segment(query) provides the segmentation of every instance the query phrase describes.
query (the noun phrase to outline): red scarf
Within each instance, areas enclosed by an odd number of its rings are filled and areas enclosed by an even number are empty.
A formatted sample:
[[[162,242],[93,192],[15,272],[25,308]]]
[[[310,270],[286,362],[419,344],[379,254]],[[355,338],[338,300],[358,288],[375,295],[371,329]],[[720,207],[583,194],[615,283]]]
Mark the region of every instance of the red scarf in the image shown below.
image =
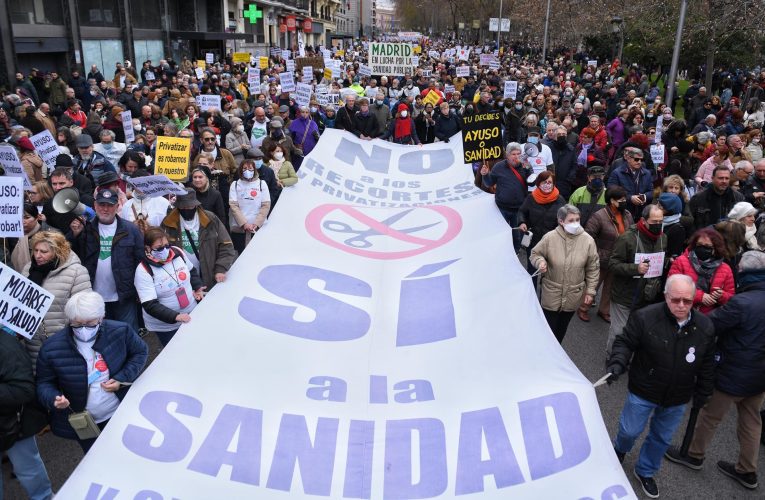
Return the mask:
[[[532,191],[532,195],[534,199],[538,204],[543,205],[549,204],[555,202],[558,198],[560,194],[558,188],[554,187],[552,191],[546,194],[542,192],[540,188],[538,187]]]
[[[396,118],[395,123],[394,138],[399,139],[404,138],[411,135],[412,131],[410,118],[407,116],[406,118],[398,117]]]
[[[643,219],[640,219],[636,225],[637,230],[652,241],[657,241],[660,237],[662,233],[656,234],[652,233],[648,228]]]

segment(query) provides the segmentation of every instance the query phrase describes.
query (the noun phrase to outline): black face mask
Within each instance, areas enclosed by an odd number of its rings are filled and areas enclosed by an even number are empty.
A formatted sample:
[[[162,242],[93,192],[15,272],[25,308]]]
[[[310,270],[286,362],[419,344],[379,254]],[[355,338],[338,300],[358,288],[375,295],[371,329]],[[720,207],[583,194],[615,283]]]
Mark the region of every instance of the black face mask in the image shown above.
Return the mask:
[[[626,209],[627,205],[626,199],[618,202],[618,210],[623,211]]]
[[[663,225],[661,224],[663,223],[657,223],[655,224],[649,224],[647,225],[648,229],[651,233],[656,234],[656,235],[661,234]]]
[[[189,221],[193,219],[197,211],[195,207],[191,209],[179,209],[179,212],[181,216],[184,220]]]
[[[714,250],[711,248],[703,246],[697,246],[694,248],[694,252],[700,261],[707,261],[711,259],[714,255]]]
[[[564,148],[567,144],[567,138],[565,137],[557,137],[556,140],[556,146],[559,148]]]

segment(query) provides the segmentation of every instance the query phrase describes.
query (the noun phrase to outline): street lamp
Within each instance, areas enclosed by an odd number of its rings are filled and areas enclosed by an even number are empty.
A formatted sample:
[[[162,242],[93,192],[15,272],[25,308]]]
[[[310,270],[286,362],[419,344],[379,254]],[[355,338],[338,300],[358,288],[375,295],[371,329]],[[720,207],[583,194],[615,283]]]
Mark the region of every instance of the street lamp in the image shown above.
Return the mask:
[[[624,40],[624,22],[622,18],[618,16],[614,16],[611,20],[612,28],[613,33],[619,37],[618,61],[622,62],[622,56]]]

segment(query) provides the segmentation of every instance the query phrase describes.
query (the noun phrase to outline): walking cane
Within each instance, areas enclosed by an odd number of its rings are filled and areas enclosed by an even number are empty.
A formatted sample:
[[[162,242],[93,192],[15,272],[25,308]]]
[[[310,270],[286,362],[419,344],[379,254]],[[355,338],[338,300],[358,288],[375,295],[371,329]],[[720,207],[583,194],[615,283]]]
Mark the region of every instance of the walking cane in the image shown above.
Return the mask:
[[[687,456],[688,450],[691,443],[693,437],[698,416],[700,409],[698,408],[692,408],[689,417],[688,423],[684,437],[682,443],[680,450],[681,456]]]

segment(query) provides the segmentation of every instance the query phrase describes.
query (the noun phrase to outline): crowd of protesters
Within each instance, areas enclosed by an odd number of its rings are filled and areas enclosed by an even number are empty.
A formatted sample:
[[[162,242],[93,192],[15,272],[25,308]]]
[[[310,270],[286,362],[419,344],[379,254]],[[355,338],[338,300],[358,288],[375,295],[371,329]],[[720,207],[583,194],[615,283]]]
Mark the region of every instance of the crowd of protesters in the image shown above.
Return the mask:
[[[765,162],[761,140],[765,113],[765,72],[716,71],[713,89],[692,81],[686,93],[665,103],[655,75],[618,61],[589,66],[587,54],[560,51],[541,62],[517,46],[473,45],[422,39],[416,69],[405,75],[359,75],[367,57],[367,41],[343,50],[308,47],[306,55],[339,61],[339,78],[327,79],[317,67],[309,102],[283,91],[279,76],[288,66],[281,50],[269,57],[269,67],[220,61],[201,70],[194,59],[146,61],[137,69],[128,60],[108,70],[92,66],[87,73],[20,72],[0,104],[0,139],[15,147],[31,185],[24,208],[24,237],[4,241],[2,261],[55,295],[53,304],[32,340],[0,335],[0,448],[12,461],[17,478],[33,499],[51,498],[51,489],[34,437],[49,424],[53,434],[78,441],[86,453],[97,435],[81,434],[76,416],[86,413],[98,429],[104,428],[147,361],[146,334],[153,334],[166,346],[205,294],[222,281],[277,204],[283,191],[298,183],[297,172],[326,129],[341,129],[364,140],[379,139],[409,145],[448,142],[460,132],[464,115],[499,113],[505,158],[471,165],[477,186],[494,195],[499,211],[511,227],[522,264],[537,277],[543,311],[556,338],[563,343],[571,318],[609,323],[609,339],[603,348],[612,382],[629,372],[629,392],[613,448],[622,461],[653,414],[652,425],[634,471],[646,495],[656,498],[659,490],[653,479],[663,456],[694,469],[701,468],[710,438],[732,402],[739,409],[739,462],[718,462],[719,470],[747,488],[757,488],[756,470],[765,384],[765,314],[760,306],[765,295]],[[190,174],[183,196],[146,197],[130,180],[152,174],[158,136],[182,137],[191,140]],[[701,410],[696,438],[687,454],[669,447],[688,401]],[[60,149],[54,169],[46,168],[29,137],[48,130]],[[70,187],[88,208],[85,216],[55,211],[52,197]],[[220,106],[200,109],[196,96],[218,95]],[[134,141],[126,141],[122,112],[131,111]],[[518,81],[514,96],[503,93],[506,80]],[[259,73],[259,85],[247,86],[251,72]]]

